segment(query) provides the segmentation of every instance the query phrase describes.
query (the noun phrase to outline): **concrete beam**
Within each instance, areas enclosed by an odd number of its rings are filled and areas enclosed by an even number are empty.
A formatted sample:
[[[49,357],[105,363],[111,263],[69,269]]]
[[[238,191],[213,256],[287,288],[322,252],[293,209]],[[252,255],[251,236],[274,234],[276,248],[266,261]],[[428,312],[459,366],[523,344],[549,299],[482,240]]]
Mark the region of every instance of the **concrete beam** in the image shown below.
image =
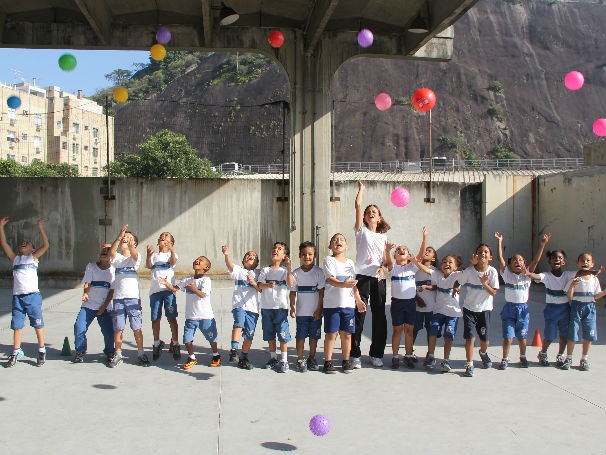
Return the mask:
[[[339,0],[317,0],[314,5],[310,15],[307,19],[304,27],[305,43],[305,54],[309,55],[312,53],[324,30],[330,18],[339,2]]]
[[[201,0],[202,12],[202,23],[204,42],[204,47],[211,47],[212,40],[213,20],[212,12],[211,7],[211,0]]]
[[[73,0],[76,4],[88,22],[90,26],[94,31],[101,44],[106,45],[109,43],[111,34],[112,18],[110,11],[105,1],[106,0]]]

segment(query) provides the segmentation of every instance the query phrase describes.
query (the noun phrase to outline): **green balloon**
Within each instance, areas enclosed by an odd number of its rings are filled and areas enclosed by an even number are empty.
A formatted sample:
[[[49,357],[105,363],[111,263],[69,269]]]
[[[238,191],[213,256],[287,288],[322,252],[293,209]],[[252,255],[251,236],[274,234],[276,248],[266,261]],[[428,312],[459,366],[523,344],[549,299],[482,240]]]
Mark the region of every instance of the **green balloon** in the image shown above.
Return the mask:
[[[76,68],[77,62],[77,61],[75,57],[71,54],[64,54],[59,58],[58,62],[61,69],[65,71],[71,71]]]

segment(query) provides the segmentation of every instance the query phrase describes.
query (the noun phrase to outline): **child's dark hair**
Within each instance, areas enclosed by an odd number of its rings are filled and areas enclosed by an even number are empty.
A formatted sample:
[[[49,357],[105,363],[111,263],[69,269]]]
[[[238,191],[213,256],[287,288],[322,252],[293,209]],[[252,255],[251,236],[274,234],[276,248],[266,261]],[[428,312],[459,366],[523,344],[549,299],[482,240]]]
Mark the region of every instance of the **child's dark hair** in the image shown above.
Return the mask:
[[[474,251],[474,253],[478,251],[481,247],[486,247],[489,251],[492,257],[493,254],[491,249],[489,245],[485,243],[482,243],[478,245]]]
[[[127,231],[129,230],[125,231],[125,234],[131,234],[134,240],[135,246],[139,245],[138,244],[138,237],[131,231]]]
[[[507,258],[507,264],[510,265],[511,265],[511,261],[517,256],[521,257],[524,262],[525,263],[526,263],[526,259],[525,258],[521,253],[514,253],[513,255]]]
[[[253,267],[253,269],[257,268],[257,267],[259,263],[259,258],[257,253],[253,251],[250,251],[246,252],[242,260],[242,264],[244,265],[244,260],[247,254],[254,253],[255,257],[255,261]]]
[[[277,242],[275,242],[273,246],[275,247],[275,246],[279,245],[283,246],[285,253],[286,256],[288,256],[290,255],[290,251],[288,246],[286,243],[279,241]]]
[[[315,245],[313,242],[309,241],[303,241],[299,246],[299,254],[301,253],[303,249],[308,248],[312,248],[314,249],[314,253],[315,255],[316,249]]]
[[[552,258],[554,256],[558,253],[559,253],[566,259],[567,256],[564,250],[554,250],[550,251],[547,251],[546,253],[546,257],[549,262]]]
[[[435,248],[431,246],[427,246],[425,250],[430,249],[432,250],[434,254],[434,258],[432,259],[432,263],[434,264],[438,264],[439,262],[436,249]]]
[[[583,256],[587,255],[587,256],[591,257],[592,261],[594,260],[593,254],[589,252],[583,252],[580,254],[579,255],[577,259],[577,262],[581,260]]]
[[[342,234],[338,232],[337,232],[330,238],[329,243],[329,248],[330,246],[330,245],[337,236],[342,236],[346,241],[346,237]]]
[[[454,261],[457,268],[458,269],[462,265],[463,261],[461,257],[461,256],[453,254],[448,254],[444,256],[443,259],[444,260],[449,257],[451,257]]]
[[[381,211],[378,206],[374,205],[375,204],[371,204],[366,207],[364,211],[365,216],[368,210],[368,209],[372,207],[376,208],[380,217],[380,220],[377,225],[377,232],[380,233],[385,233],[390,229],[390,225],[386,222],[381,213]],[[366,222],[364,219],[363,221],[366,226]]]
[[[175,240],[173,236],[170,232],[165,232],[169,235],[172,245],[174,246],[175,244]]]

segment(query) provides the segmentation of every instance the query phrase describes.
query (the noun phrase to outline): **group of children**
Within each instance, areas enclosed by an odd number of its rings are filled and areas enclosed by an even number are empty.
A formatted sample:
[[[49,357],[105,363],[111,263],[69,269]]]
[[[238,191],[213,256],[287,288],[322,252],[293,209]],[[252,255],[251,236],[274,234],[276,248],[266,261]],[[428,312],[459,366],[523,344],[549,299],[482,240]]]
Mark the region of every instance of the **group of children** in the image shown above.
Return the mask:
[[[391,280],[392,368],[398,369],[402,360],[406,367],[413,368],[418,361],[412,349],[419,330],[426,329],[429,347],[423,365],[430,370],[436,367],[435,351],[437,338],[444,337],[444,354],[439,366],[441,372],[451,371],[450,354],[459,319],[463,318],[466,361],[465,376],[474,376],[473,355],[476,334],[480,339],[480,356],[484,369],[493,365],[488,354],[490,317],[499,284],[498,271],[491,266],[492,252],[488,245],[480,244],[472,255],[469,267],[461,270],[462,259],[450,253],[438,261],[436,249],[427,246],[428,230],[423,227],[422,244],[416,256],[406,246],[389,243],[383,232],[374,237],[378,229],[389,229],[375,205],[360,211],[362,185],[356,203],[357,212],[356,235],[366,235],[374,245],[358,243],[358,252],[375,249],[376,262],[371,258],[366,261],[376,273],[373,281],[357,272],[355,263],[346,257],[347,243],[345,236],[339,233],[333,235],[328,246],[331,254],[324,259],[321,267],[315,265],[317,253],[314,243],[304,241],[299,247],[300,267],[292,271],[289,248],[285,243],[276,242],[271,249],[271,265],[259,269],[258,255],[253,251],[246,252],[239,266],[233,263],[228,245],[221,246],[226,266],[234,283],[232,303],[233,324],[229,361],[246,370],[254,368],[248,357],[260,314],[263,340],[269,345],[269,359],[264,367],[280,373],[289,372],[288,345],[291,340],[289,316],[296,319],[296,372],[320,370],[316,355],[324,320],[324,374],[336,373],[333,357],[335,341],[340,336],[343,372],[348,373],[361,367],[358,336],[369,299],[380,299],[388,270]],[[559,333],[559,349],[555,364],[564,369],[570,369],[574,345],[582,328],[583,349],[580,370],[589,370],[588,353],[591,342],[597,340],[595,300],[606,294],[601,290],[591,253],[583,253],[577,258],[578,272],[563,271],[567,255],[562,251],[547,252],[551,272],[533,273],[552,235],[543,235],[538,253],[527,268],[523,255],[515,254],[506,262],[503,256],[503,236],[497,232],[499,269],[505,288],[505,304],[502,311],[503,353],[499,368],[503,370],[509,366],[509,352],[514,336],[519,340],[520,367],[528,367],[526,344],[529,320],[528,303],[531,280],[545,283],[546,295],[544,344],[538,356],[540,365],[548,366],[547,348]],[[127,319],[134,334],[138,352],[137,364],[146,367],[151,364],[143,348],[142,310],[137,273],[142,261],[137,249],[138,239],[125,225],[113,243],[101,245],[98,261],[86,265],[82,305],[74,324],[75,346],[74,363],[82,363],[87,350],[86,332],[96,318],[104,339],[104,350],[109,367],[116,367],[123,361],[122,341]],[[158,239],[158,251],[148,245],[145,266],[151,270],[150,310],[154,340],[152,359],[157,362],[167,344],[159,338],[163,310],[171,330],[170,352],[177,363],[181,360],[176,292],[185,291],[185,320],[182,340],[188,355],[182,367],[187,370],[197,364],[193,346],[195,332],[199,329],[212,348],[211,368],[221,366],[217,327],[210,300],[212,285],[207,273],[211,267],[209,259],[202,255],[193,261],[193,275],[177,282],[173,272],[179,256],[174,251],[175,238],[168,232],[163,232]],[[45,363],[44,329],[37,273],[38,260],[49,247],[42,219],[38,223],[43,246],[35,250],[31,241],[21,241],[17,255],[7,244],[4,229],[9,219],[0,217],[0,245],[13,264],[14,284],[11,327],[14,331],[14,348],[5,366],[12,367],[22,355],[21,335],[26,315],[38,338],[38,367]],[[376,343],[374,335],[370,355],[372,366],[382,366],[381,336]],[[398,356],[403,334],[405,357]],[[380,305],[372,307],[375,331],[375,310],[380,317]],[[305,339],[309,339],[309,356],[305,356]],[[378,316],[377,329],[386,338]],[[372,285],[380,290],[373,296]]]

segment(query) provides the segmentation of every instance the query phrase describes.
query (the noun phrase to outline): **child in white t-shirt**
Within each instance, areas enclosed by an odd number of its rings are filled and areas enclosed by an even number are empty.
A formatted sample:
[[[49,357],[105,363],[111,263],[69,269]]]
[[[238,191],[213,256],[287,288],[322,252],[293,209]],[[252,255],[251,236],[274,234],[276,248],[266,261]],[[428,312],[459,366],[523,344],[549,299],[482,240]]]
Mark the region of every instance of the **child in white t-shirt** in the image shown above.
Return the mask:
[[[37,223],[43,245],[36,249],[30,240],[22,240],[19,245],[18,254],[15,254],[7,242],[4,230],[4,226],[9,222],[9,217],[1,217],[0,222],[0,245],[8,258],[13,264],[13,273],[14,283],[13,287],[11,328],[13,332],[13,350],[7,362],[5,367],[13,367],[18,359],[24,356],[21,346],[22,331],[25,324],[25,317],[28,316],[31,325],[35,331],[38,343],[37,366],[42,366],[46,359],[46,350],[44,342],[44,324],[42,312],[42,297],[39,290],[37,273],[39,258],[49,249],[49,242],[44,229],[45,219],[39,219]]]
[[[259,274],[257,267],[259,262],[257,253],[253,251],[246,252],[242,260],[242,266],[234,264],[230,258],[228,245],[223,245],[222,250],[227,268],[230,274],[230,278],[234,280],[234,289],[232,299],[232,313],[234,320],[231,337],[231,347],[229,361],[238,363],[238,368],[250,370],[254,367],[248,358],[257,323],[259,314],[259,303],[257,285],[256,281]],[[243,339],[241,356],[238,356],[237,350],[239,346],[239,342],[241,335]]]
[[[193,263],[194,275],[186,278],[173,286],[165,279],[161,278],[160,282],[173,292],[180,290],[186,292],[185,322],[183,338],[188,354],[188,360],[183,366],[187,371],[197,364],[193,348],[193,342],[195,333],[198,328],[210,344],[213,353],[209,367],[219,367],[221,363],[221,357],[218,351],[218,333],[210,300],[211,287],[211,280],[206,274],[211,267],[210,261],[204,256],[199,256]]]
[[[301,265],[293,273],[295,284],[290,293],[290,316],[296,319],[296,340],[297,360],[296,371],[304,373],[308,370],[317,371],[318,365],[315,357],[318,341],[321,336],[323,297],[326,278],[321,268],[314,264],[316,251],[315,245],[311,242],[305,241],[299,245],[299,257]],[[309,338],[309,358],[304,359],[305,338]]]
[[[429,343],[429,330],[436,298],[436,292],[431,282],[431,274],[420,269],[415,273],[416,297],[416,313],[413,336],[413,350],[412,359],[416,364],[418,360],[414,352],[414,346],[419,332],[424,329],[426,330],[427,339]],[[429,268],[430,271],[437,270],[436,265],[438,263],[437,252],[433,247],[427,246],[421,260],[422,264]]]
[[[175,361],[179,361],[181,357],[178,334],[178,324],[177,319],[178,315],[176,298],[175,294],[158,282],[161,277],[174,284],[174,270],[178,257],[174,250],[175,239],[170,232],[162,232],[157,241],[159,251],[155,253],[152,245],[147,246],[146,268],[151,270],[149,298],[150,302],[152,328],[154,340],[152,357],[154,361],[158,360],[166,343],[160,339],[161,318],[163,309],[171,330],[171,341],[169,347]]]

